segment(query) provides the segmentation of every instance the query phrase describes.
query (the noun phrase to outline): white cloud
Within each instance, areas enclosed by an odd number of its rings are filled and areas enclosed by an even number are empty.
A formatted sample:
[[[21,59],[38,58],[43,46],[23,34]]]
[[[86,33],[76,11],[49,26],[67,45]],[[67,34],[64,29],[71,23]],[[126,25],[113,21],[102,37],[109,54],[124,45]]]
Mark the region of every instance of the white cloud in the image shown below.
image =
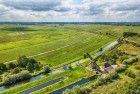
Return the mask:
[[[0,0],[0,21],[140,21],[140,1],[138,0],[82,0],[78,2],[75,2],[75,0]]]

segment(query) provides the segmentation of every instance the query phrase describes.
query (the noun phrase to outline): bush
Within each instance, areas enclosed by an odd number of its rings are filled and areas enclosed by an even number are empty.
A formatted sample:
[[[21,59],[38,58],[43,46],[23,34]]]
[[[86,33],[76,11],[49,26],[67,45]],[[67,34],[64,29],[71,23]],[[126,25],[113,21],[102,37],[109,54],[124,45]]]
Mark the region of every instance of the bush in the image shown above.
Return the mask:
[[[68,65],[68,69],[71,70],[73,69],[71,65]]]
[[[129,87],[127,93],[128,94],[140,94],[140,78],[136,78],[134,82],[133,80],[133,82]]]
[[[21,67],[26,68],[26,64],[27,65],[29,61],[27,57],[25,56],[20,56],[17,61],[18,61],[18,65]]]
[[[17,27],[12,27],[2,28],[2,30],[5,30],[8,31],[6,30],[11,31],[24,31],[31,30],[27,27],[21,26],[15,26]]]
[[[29,72],[33,72],[34,68],[34,65],[33,64],[29,62],[26,67],[26,68]]]
[[[68,89],[63,92],[63,94],[89,94],[90,93],[92,89],[88,87],[81,87],[78,86],[74,87],[74,88],[70,90]]]
[[[131,37],[139,35],[137,34],[139,33],[131,32],[124,32],[123,35],[123,37]]]
[[[127,66],[120,66],[118,67],[114,70],[118,73],[124,72],[127,68]]]
[[[37,62],[35,65],[34,63],[34,68],[35,70],[39,70],[40,68],[39,64]]]
[[[16,64],[12,63],[8,63],[7,66],[8,69],[12,69],[16,68]]]
[[[18,62],[19,66],[27,69],[28,71],[33,72],[35,70],[39,70],[40,68],[39,64],[41,63],[39,61],[38,63],[35,59],[31,58],[27,58],[26,56],[21,56],[20,58],[19,56]]]
[[[71,90],[69,89],[65,89],[67,90],[63,91],[63,94],[75,94],[72,92],[72,88]]]
[[[136,74],[131,70],[127,70],[125,73],[125,75],[129,76],[127,77],[135,78],[136,76]]]
[[[140,65],[136,64],[138,65],[135,65],[135,69],[140,70]]]
[[[123,61],[124,64],[126,64],[130,65],[138,61],[138,57],[133,57],[131,58],[130,58],[126,60]]]
[[[15,67],[12,71],[13,74],[16,74],[20,72],[21,70],[22,72],[22,69],[18,67],[16,69]]]
[[[0,70],[2,71],[6,71],[7,69],[6,65],[2,63],[0,63]]]
[[[119,76],[117,72],[113,71],[114,72],[111,72],[108,74],[104,76],[101,76],[101,77],[97,79],[97,81],[94,86],[95,87],[107,84],[108,82],[112,82],[114,80],[119,78]]]
[[[26,80],[31,78],[31,76],[29,72],[27,71],[22,71],[22,72],[17,74],[11,75],[6,76],[3,81],[5,85],[11,85],[16,83],[20,81]]]
[[[32,63],[30,64],[34,64],[38,63],[35,59],[31,58],[28,58],[28,62]]]
[[[113,80],[120,78],[119,77],[118,73],[116,71],[112,71],[114,72],[109,73],[109,77]]]
[[[47,65],[45,66],[44,67],[44,71],[45,73],[49,73],[51,71],[49,66]]]
[[[0,75],[3,73],[0,69]]]

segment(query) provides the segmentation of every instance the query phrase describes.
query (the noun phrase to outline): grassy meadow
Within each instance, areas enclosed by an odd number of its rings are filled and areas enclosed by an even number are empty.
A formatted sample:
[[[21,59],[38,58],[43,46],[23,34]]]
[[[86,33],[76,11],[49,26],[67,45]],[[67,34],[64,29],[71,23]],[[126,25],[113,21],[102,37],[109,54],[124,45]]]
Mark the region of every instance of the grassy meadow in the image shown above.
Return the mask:
[[[48,52],[47,54],[39,55],[41,56],[36,56],[35,59],[36,59],[42,63],[43,65],[50,64],[51,66],[55,66],[75,59],[81,57],[84,53],[89,52],[93,52],[107,44],[112,41],[113,41],[113,38],[110,38],[106,36],[101,35],[88,32],[82,32],[81,30],[77,30],[67,29],[67,27],[63,27],[43,26],[37,27],[39,26],[27,26],[32,30],[30,31],[11,31],[8,29],[4,29],[4,30],[0,32],[0,56],[0,63],[2,63],[17,59],[20,56],[24,55],[28,56],[32,56],[37,55],[41,53]],[[15,27],[17,26],[13,26],[11,27]],[[70,28],[72,28],[71,25]]]
[[[25,90],[44,83],[62,76],[64,76],[67,78],[63,81],[61,81],[48,87],[43,88],[40,90],[33,92],[33,94],[46,94],[54,90],[61,88],[70,84],[85,77],[87,77],[95,74],[95,73],[86,69],[85,67],[91,61],[88,59],[83,59],[83,54],[88,53],[94,54],[101,48],[107,45],[112,42],[123,38],[123,32],[133,32],[140,33],[140,26],[122,26],[100,25],[74,25],[70,24],[62,25],[57,24],[45,25],[4,25],[0,25],[0,64],[5,63],[13,60],[17,60],[21,56],[25,55],[29,57],[31,56],[36,60],[41,63],[41,70],[30,72],[30,74],[37,73],[37,74],[41,73],[44,66],[48,65],[52,69],[59,66],[73,62],[76,60],[85,60],[86,63],[85,65],[83,63],[82,67],[79,67],[69,70],[56,74],[51,75],[47,74],[43,78],[13,87],[4,91],[0,91],[0,94],[17,94]],[[125,42],[124,41],[117,47],[107,52],[97,59],[97,64],[102,65],[103,62],[108,60],[109,63],[114,64],[122,64],[122,61],[131,57],[135,56],[140,55],[140,48],[130,43]],[[119,89],[124,88],[116,93],[115,94],[126,94],[125,88],[127,90],[129,85],[133,84],[134,79],[124,74],[126,73],[119,73],[120,79],[115,80],[111,83],[95,88],[97,89],[92,89],[92,87],[88,88],[91,89],[91,94],[101,94],[105,89],[106,94],[114,94],[113,91],[117,92],[116,87],[112,87],[115,85]],[[139,71],[139,61],[134,64],[128,66],[130,70],[132,70],[136,73],[136,77],[138,77]],[[7,72],[12,72],[14,69],[4,71],[0,75],[0,82],[2,82],[3,77],[9,73]],[[139,35],[134,37],[129,37],[125,39],[139,43]],[[24,69],[18,65],[15,69],[17,72],[16,68],[20,67],[19,71],[27,70],[27,65]],[[22,27],[21,31],[16,27]],[[109,92],[108,88],[112,88]],[[91,84],[86,84],[85,87],[89,85]],[[96,82],[95,80],[90,82]],[[18,62],[13,62],[16,63]]]
[[[55,84],[48,87],[42,89],[35,92],[33,93],[38,94],[42,93],[42,94],[50,92],[54,90],[65,86],[70,84],[71,83],[81,79],[81,78],[86,77],[93,75],[95,74],[93,73],[92,73],[84,68],[82,67],[78,67],[80,68],[74,68],[76,69],[66,71],[62,73],[60,73],[53,75],[47,76],[41,79],[35,81],[29,82],[25,84],[15,87],[9,89],[2,92],[0,92],[0,94],[17,94],[23,91],[24,90],[28,89],[35,86],[42,84],[47,81],[51,81],[50,80],[58,78],[63,76],[67,78],[63,81],[61,81]]]

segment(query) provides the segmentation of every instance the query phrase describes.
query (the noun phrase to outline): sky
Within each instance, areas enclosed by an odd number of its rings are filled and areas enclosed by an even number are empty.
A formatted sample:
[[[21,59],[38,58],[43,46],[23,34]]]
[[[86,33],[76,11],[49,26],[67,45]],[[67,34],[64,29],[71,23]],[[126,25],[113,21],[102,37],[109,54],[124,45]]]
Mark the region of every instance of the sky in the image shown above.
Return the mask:
[[[0,22],[6,22],[4,21],[13,22],[140,22],[140,0],[0,0]]]

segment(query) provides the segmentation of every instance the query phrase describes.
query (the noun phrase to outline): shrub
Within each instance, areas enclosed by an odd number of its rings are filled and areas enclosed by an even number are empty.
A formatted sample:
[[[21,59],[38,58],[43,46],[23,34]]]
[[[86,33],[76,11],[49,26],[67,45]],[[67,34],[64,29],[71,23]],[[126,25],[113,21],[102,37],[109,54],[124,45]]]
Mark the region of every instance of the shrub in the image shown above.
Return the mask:
[[[7,66],[8,69],[14,69],[16,66],[16,64],[12,63],[8,63]]]
[[[94,86],[95,87],[97,87],[103,85],[107,83],[105,78],[99,77],[101,78],[98,78]]]
[[[22,72],[22,69],[18,67],[16,69],[15,67],[12,71],[13,74],[16,74],[20,72],[21,70]]]
[[[109,82],[113,82],[111,81],[119,78],[119,77],[118,73],[114,71],[112,72],[111,72],[108,74],[104,76],[102,76],[99,78],[97,80],[94,86],[95,87],[103,85],[108,83]]]
[[[129,58],[127,57],[129,56],[125,55],[120,57],[120,61],[122,62],[127,59]]]
[[[136,76],[136,74],[131,70],[127,70],[125,73],[125,75],[129,76],[127,77],[135,78]]]
[[[124,60],[124,62],[122,63],[130,65],[138,61],[138,57],[133,57],[131,58],[130,58],[126,60]]]
[[[135,69],[140,70],[140,65],[136,64],[138,65],[135,65]]]
[[[0,69],[0,75],[3,73]]]
[[[75,94],[71,91],[73,90],[67,89],[64,91],[63,90],[63,94]]]
[[[127,66],[120,66],[118,67],[114,70],[118,73],[124,72],[127,68]]]
[[[39,61],[38,63],[35,59],[31,58],[27,58],[26,56],[21,56],[20,58],[19,56],[18,62],[19,66],[27,69],[28,71],[33,72],[35,70],[39,70],[40,68],[39,64],[41,63]]]
[[[133,81],[131,85],[129,85],[128,89],[127,94],[140,94],[140,78],[136,78],[135,81]]]
[[[39,70],[40,68],[39,64],[37,62],[35,65],[34,63],[34,68],[35,70]]]
[[[38,63],[35,59],[31,58],[28,58],[28,60],[31,64],[35,64]]]
[[[73,90],[74,94],[90,94],[88,93],[92,90],[90,88],[86,87],[82,87],[76,86],[78,87],[74,87]]]
[[[6,71],[7,69],[5,64],[1,63],[0,64],[0,70],[2,71]]]
[[[123,37],[131,37],[139,35],[137,34],[139,33],[131,32],[124,32],[123,35]]]
[[[90,93],[92,89],[89,87],[81,87],[77,86],[71,89],[72,90],[68,89],[63,92],[63,94],[89,94]]]
[[[120,78],[119,77],[118,73],[116,71],[112,71],[114,72],[109,73],[109,77],[113,80]]]
[[[83,58],[84,56],[84,59],[88,58],[87,54],[84,54]]]
[[[45,73],[49,73],[51,71],[49,66],[47,65],[45,66],[44,67],[44,71]]]
[[[89,87],[83,87],[82,90],[83,90],[83,94],[89,94],[90,93],[92,89]]]
[[[25,56],[20,56],[17,61],[18,61],[18,65],[21,67],[22,67],[26,68],[26,64],[27,65],[29,61],[27,57]]]
[[[33,64],[29,62],[26,67],[26,68],[29,72],[33,72],[34,68],[34,65]]]
[[[15,31],[24,31],[31,30],[27,27],[19,26],[15,26],[17,27],[12,27],[2,28],[2,30]]]
[[[73,69],[71,65],[68,65],[68,69],[72,70]]]
[[[18,82],[24,80],[30,79],[31,77],[30,73],[27,71],[22,71],[22,72],[17,74],[11,75],[6,76],[3,81],[5,85],[10,85]]]

